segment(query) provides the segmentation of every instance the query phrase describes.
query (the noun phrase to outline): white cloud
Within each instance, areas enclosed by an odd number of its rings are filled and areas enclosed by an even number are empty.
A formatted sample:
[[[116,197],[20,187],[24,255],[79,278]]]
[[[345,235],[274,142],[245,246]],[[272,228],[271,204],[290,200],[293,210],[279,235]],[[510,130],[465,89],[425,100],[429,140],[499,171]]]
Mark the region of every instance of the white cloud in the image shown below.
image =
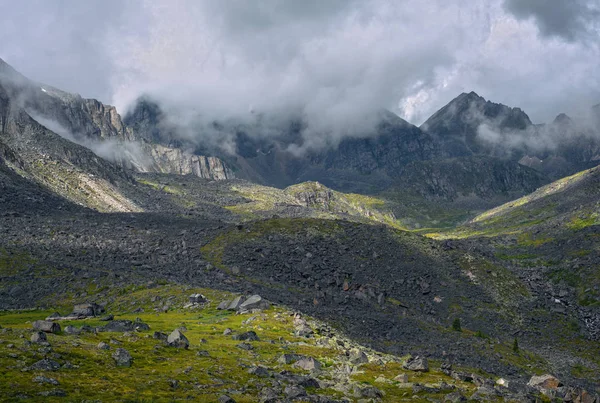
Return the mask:
[[[168,109],[179,109],[179,123],[193,120],[197,111],[206,119],[233,117],[243,120],[252,119],[263,111],[283,118],[293,111],[308,117],[307,142],[324,143],[335,142],[340,136],[361,134],[372,122],[368,113],[384,106],[418,124],[461,92],[473,90],[494,101],[523,108],[536,121],[547,121],[560,112],[574,113],[600,101],[600,78],[597,72],[598,46],[585,38],[593,26],[573,35],[549,34],[548,17],[561,27],[555,16],[540,16],[538,8],[517,8],[500,0],[465,3],[457,0],[409,1],[329,1],[263,0],[258,2],[209,0],[103,1],[0,1],[0,35],[3,39],[0,56],[33,79],[117,105],[121,112],[142,93],[154,93]],[[200,135],[196,129],[187,136]],[[563,26],[573,27],[569,19]]]

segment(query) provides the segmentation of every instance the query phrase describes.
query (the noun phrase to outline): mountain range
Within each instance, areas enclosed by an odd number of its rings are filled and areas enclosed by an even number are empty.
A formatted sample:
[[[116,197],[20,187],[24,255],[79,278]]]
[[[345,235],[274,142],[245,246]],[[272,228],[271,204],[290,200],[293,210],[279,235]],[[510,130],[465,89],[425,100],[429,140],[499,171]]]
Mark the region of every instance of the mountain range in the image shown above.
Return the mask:
[[[376,111],[373,128],[317,148],[306,143],[307,122],[301,116],[282,121],[256,113],[248,120],[206,121],[203,116],[174,111],[149,96],[142,96],[122,117],[114,107],[29,80],[0,59],[0,299],[0,363],[10,384],[0,382],[0,392],[11,399],[62,396],[102,399],[196,398],[208,401],[403,401],[559,401],[600,402],[600,301],[598,204],[600,105],[578,118],[560,114],[552,123],[534,124],[523,110],[488,101],[473,92],[459,95],[418,127],[385,110]],[[47,342],[29,341],[31,322],[48,316],[71,330],[49,335]],[[82,319],[50,314],[83,305],[110,310],[112,317]],[[122,378],[121,357],[110,359],[109,349],[131,351],[134,359],[122,388],[104,382]],[[235,296],[258,304],[255,312],[221,309]],[[199,338],[179,351],[184,333]],[[288,364],[305,359],[311,362],[302,369]],[[36,375],[34,385],[22,375],[30,370]],[[177,113],[188,116],[184,126]],[[61,388],[37,390],[50,384]],[[422,367],[429,359],[431,371]],[[106,372],[96,372],[101,362]]]

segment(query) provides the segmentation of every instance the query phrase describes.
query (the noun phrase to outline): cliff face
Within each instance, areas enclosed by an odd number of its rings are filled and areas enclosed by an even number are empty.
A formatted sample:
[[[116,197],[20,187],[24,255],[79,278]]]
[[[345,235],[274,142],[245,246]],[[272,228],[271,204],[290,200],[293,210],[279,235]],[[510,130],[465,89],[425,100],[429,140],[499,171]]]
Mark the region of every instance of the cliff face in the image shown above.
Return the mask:
[[[234,174],[219,158],[196,155],[186,152],[180,149],[166,147],[158,144],[148,145],[152,163],[155,164],[155,168],[158,172],[185,175],[191,174],[203,178],[217,180],[234,179]]]
[[[4,89],[4,94],[0,99],[0,125],[5,125],[6,104],[9,99],[40,124],[67,139],[92,150],[98,155],[123,167],[143,172],[158,172],[178,174],[191,174],[210,179],[225,179],[233,177],[233,173],[222,161],[215,157],[207,157],[196,155],[155,144],[151,133],[146,130],[148,126],[139,125],[132,127],[125,124],[115,107],[104,104],[94,99],[84,99],[78,95],[66,93],[46,85],[36,83],[22,76],[8,65],[0,60],[0,83]]]

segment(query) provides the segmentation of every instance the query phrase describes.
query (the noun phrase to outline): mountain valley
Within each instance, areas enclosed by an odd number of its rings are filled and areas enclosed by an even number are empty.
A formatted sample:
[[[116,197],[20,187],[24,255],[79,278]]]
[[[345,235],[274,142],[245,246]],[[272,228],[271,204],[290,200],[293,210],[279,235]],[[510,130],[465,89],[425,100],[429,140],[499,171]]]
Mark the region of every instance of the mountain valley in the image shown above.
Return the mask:
[[[122,118],[115,108],[28,80],[0,59],[0,372],[0,395],[7,401],[163,401],[274,402],[427,401],[600,402],[600,256],[598,138],[597,123],[562,116],[547,125],[534,125],[524,111],[487,101],[474,93],[460,95],[418,127],[385,110],[370,133],[341,139],[337,145],[294,152],[304,144],[302,119],[285,122],[273,136],[261,136],[261,115],[250,122],[209,122],[217,137],[231,139],[230,149],[185,134],[159,103],[143,97]],[[107,312],[64,317],[84,305]]]

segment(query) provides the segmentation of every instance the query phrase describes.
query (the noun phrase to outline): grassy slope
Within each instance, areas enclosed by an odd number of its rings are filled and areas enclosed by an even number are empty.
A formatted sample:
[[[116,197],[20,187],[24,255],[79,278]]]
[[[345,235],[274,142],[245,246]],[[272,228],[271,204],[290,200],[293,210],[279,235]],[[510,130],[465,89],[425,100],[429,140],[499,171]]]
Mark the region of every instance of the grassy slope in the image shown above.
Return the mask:
[[[134,286],[110,291],[105,297],[112,301],[107,309],[119,319],[141,319],[152,327],[150,331],[130,334],[114,333],[84,333],[80,335],[57,334],[48,336],[53,351],[45,355],[37,345],[28,345],[32,320],[42,319],[55,310],[65,313],[78,298],[66,298],[58,301],[51,309],[0,313],[0,377],[0,396],[11,397],[24,394],[34,398],[28,401],[47,401],[48,397],[38,396],[40,392],[56,389],[65,390],[69,401],[97,399],[105,401],[172,401],[192,398],[204,401],[216,401],[220,394],[228,393],[239,402],[255,402],[259,393],[270,381],[248,374],[248,368],[260,364],[277,371],[286,370],[298,373],[307,373],[290,365],[279,364],[276,360],[282,353],[296,353],[315,357],[325,365],[321,379],[331,379],[336,369],[347,363],[345,348],[339,347],[337,340],[350,343],[341,336],[331,339],[319,336],[309,339],[293,336],[293,316],[285,307],[274,307],[260,314],[237,314],[216,310],[217,303],[233,295],[216,290],[190,289],[175,285],[160,285],[152,287]],[[385,392],[384,402],[410,401],[426,402],[428,398],[441,398],[443,394],[420,393],[413,399],[412,382],[434,385],[444,382],[455,385],[468,394],[477,388],[472,384],[457,381],[439,372],[439,363],[433,363],[431,372],[422,374],[401,369],[402,359],[370,351],[372,362],[362,366],[350,379],[355,386],[375,386]],[[180,350],[167,347],[151,337],[153,331],[169,332],[183,325],[188,329],[185,333],[191,344],[189,350]],[[238,342],[222,334],[227,327],[238,333],[249,330],[255,330],[262,341],[252,342],[255,349],[249,352],[234,347]],[[28,366],[47,356],[63,363],[69,361],[75,367],[54,372],[22,371]],[[126,348],[133,355],[134,363],[131,368],[117,368],[110,356],[116,347]],[[203,308],[182,309],[186,295],[201,291],[211,302]],[[61,385],[55,386],[31,382],[35,376],[45,376],[58,380]],[[104,324],[96,319],[60,323],[63,328],[69,324],[97,326]],[[308,391],[341,398],[341,393],[331,388]],[[403,384],[393,381],[394,376],[407,372],[410,384]],[[166,312],[156,313],[154,308],[162,308],[165,301],[169,301],[172,307]],[[102,341],[111,344],[111,351],[98,350],[96,346]],[[208,352],[208,357],[196,355],[200,350]],[[144,309],[142,313],[131,313],[134,308]],[[171,380],[176,380],[179,384],[173,388]],[[383,376],[387,382],[375,382]],[[475,337],[465,332],[465,337]]]

